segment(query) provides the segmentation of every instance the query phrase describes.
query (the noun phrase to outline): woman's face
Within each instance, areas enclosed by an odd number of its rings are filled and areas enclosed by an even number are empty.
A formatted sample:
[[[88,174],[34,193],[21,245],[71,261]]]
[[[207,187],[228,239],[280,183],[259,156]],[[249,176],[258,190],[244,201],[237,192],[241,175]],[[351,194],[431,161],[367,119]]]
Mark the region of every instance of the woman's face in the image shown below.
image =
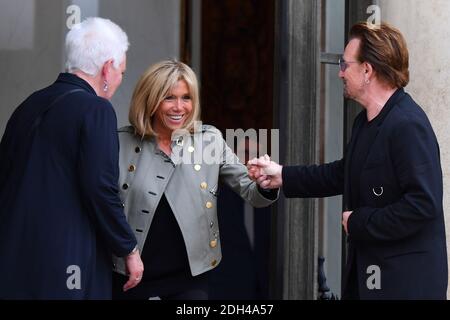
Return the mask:
[[[153,125],[157,134],[171,135],[174,130],[182,128],[191,113],[193,108],[192,101],[187,83],[183,80],[179,80],[167,94],[163,101],[159,105],[154,117],[154,121]]]

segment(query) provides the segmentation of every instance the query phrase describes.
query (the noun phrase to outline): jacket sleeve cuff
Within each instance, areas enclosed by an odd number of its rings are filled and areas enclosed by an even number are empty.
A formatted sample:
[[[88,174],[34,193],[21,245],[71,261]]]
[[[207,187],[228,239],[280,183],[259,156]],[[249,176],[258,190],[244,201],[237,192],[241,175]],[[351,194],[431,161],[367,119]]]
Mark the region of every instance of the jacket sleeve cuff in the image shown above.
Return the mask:
[[[297,196],[297,192],[299,181],[296,181],[296,179],[292,179],[296,174],[298,170],[298,168],[294,166],[284,166],[283,165],[281,175],[282,173],[282,179],[283,183],[282,188],[284,195],[288,198],[296,197]]]
[[[371,208],[356,208],[352,213],[349,218],[347,222],[347,227],[348,233],[351,238],[366,241],[370,240],[369,234],[367,231],[367,224],[370,217],[375,209]]]
[[[271,200],[276,200],[278,197],[279,193],[279,189],[265,189],[261,188],[258,184],[257,189],[258,187],[258,192],[265,198]]]
[[[139,250],[138,249],[137,241],[135,240],[134,240],[130,242],[130,245],[123,249],[123,252],[121,249],[121,252],[118,252],[117,257],[125,258],[129,255],[135,252],[135,250]]]

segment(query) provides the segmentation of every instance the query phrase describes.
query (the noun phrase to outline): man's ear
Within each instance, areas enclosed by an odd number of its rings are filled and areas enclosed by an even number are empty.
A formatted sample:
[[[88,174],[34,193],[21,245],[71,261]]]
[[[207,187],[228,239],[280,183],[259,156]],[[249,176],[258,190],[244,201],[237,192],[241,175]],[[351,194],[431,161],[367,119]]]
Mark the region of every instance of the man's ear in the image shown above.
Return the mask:
[[[367,84],[371,83],[370,82],[374,77],[374,75],[375,71],[373,67],[370,63],[366,62],[365,62],[363,66],[364,68],[364,73],[365,83]]]
[[[371,64],[367,62],[364,62],[364,73],[369,77],[371,77],[374,71],[374,70]]]

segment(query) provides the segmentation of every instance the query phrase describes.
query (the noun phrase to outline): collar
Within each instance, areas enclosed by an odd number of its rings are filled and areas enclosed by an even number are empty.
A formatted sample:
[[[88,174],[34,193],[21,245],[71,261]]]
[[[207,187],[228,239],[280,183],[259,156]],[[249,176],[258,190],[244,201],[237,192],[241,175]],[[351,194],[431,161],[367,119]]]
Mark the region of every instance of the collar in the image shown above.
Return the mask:
[[[89,84],[89,83],[75,75],[70,73],[60,73],[55,83],[67,83],[81,88],[95,95],[97,95],[95,91]]]
[[[368,123],[375,123],[379,126],[380,126],[388,114],[405,93],[403,88],[398,88],[391,96],[385,104],[384,106],[378,115],[373,119]],[[366,118],[366,122],[367,120],[367,116]]]

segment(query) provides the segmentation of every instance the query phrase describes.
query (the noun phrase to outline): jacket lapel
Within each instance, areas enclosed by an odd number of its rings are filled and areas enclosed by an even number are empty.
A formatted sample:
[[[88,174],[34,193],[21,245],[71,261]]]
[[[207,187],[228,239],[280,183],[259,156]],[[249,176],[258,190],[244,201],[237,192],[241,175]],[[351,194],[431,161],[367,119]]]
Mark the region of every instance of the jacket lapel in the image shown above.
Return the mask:
[[[360,117],[359,117],[354,121],[359,121],[356,123],[353,131],[351,137],[346,154],[345,155],[344,190],[343,199],[344,211],[348,211],[351,207],[351,203],[349,203],[350,199],[351,199],[350,194],[350,174],[351,156],[353,153],[356,141],[356,138],[364,122],[363,121],[364,114],[362,113]]]
[[[355,125],[347,151],[345,155],[345,176],[343,201],[344,207],[346,211],[352,208],[350,189],[350,173],[351,159],[354,149],[356,143],[356,139],[365,120],[365,116],[363,112],[355,121],[357,121]],[[384,122],[390,112],[395,106],[406,94],[402,87],[396,91],[388,101],[383,109],[381,116],[377,124],[377,128],[373,132],[370,138],[370,145],[374,145]],[[364,165],[370,157],[372,153],[379,151],[372,148],[368,153],[364,161]]]
[[[374,130],[369,138],[370,144],[372,146],[374,146],[380,131],[385,120],[388,116],[390,112],[402,98],[406,95],[402,88],[396,91],[388,101],[383,109],[377,124],[376,130]],[[379,152],[380,150],[372,147],[367,154],[366,158],[364,159],[364,163],[363,168],[365,167],[367,162],[372,157],[374,153]]]

